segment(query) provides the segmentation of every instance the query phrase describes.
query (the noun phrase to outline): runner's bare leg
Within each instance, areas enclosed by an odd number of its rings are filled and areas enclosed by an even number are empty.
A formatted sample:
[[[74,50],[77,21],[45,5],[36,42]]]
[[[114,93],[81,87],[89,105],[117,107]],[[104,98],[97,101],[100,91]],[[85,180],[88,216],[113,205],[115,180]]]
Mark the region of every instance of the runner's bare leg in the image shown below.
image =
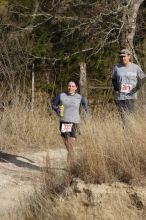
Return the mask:
[[[68,164],[71,166],[73,165],[76,159],[74,148],[75,146],[76,138],[72,137],[68,137],[64,139],[64,143],[68,152],[67,159]]]

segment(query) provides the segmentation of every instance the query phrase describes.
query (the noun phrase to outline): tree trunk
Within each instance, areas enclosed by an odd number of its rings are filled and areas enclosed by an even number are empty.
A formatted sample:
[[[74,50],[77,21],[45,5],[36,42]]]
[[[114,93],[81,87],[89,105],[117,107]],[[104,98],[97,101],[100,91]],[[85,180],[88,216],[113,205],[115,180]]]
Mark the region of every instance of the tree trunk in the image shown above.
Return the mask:
[[[30,24],[23,29],[29,31],[29,33],[32,33],[34,29],[34,22],[36,18],[37,13],[39,9],[39,4],[40,4],[38,0],[35,0],[34,5],[34,7],[33,16]]]
[[[145,0],[130,0],[132,1],[127,0],[127,5],[124,9],[122,21],[123,23],[123,29],[122,29],[120,42],[121,48],[128,48],[132,53],[137,62],[139,62],[138,61],[134,48],[133,42],[135,34],[136,28],[136,22],[138,14],[139,8],[144,1]]]
[[[120,40],[121,48],[128,48],[131,52],[133,56],[132,57],[132,62],[134,58],[138,65],[141,66],[138,60],[136,53],[134,49],[134,44],[133,44],[136,28],[136,22],[139,10],[139,8],[144,1],[145,0],[130,0],[132,1],[127,0],[127,5],[123,13],[123,18],[122,20],[124,25],[121,33],[121,38]],[[144,86],[141,90],[141,95],[140,95],[145,102],[145,95]]]
[[[79,63],[80,67],[80,91],[81,95],[83,95],[86,99],[87,97],[87,80],[86,67],[86,63],[82,62]]]

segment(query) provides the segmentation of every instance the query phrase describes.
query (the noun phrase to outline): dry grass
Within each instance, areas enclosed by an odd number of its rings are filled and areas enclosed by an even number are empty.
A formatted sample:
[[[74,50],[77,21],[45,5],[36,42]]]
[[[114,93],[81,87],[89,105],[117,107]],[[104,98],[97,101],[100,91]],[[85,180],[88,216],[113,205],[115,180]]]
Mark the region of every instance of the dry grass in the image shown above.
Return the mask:
[[[52,115],[51,117],[48,108],[47,103],[40,105],[35,106],[33,113],[31,110],[30,103],[25,101],[19,101],[16,100],[14,100],[12,105],[5,106],[4,111],[0,113],[0,149],[5,151],[12,150],[16,151],[23,150],[28,151],[29,149],[33,150],[34,149],[38,150],[39,149],[45,149],[49,147],[51,145],[52,141],[52,137],[53,137],[55,133],[57,138],[57,130],[55,127],[56,119],[52,120]]]
[[[122,181],[127,183],[143,181],[146,175],[146,135],[145,137],[146,129],[146,111],[144,110],[139,111],[129,116],[124,130],[122,127],[120,121],[116,113],[103,112],[99,113],[91,119],[82,121],[81,126],[81,135],[78,139],[78,147],[80,151],[79,156],[79,160],[75,172],[76,175],[88,182],[97,183],[118,181]],[[17,150],[23,149],[26,151],[34,149],[46,149],[55,145],[61,146],[62,144],[58,129],[59,123],[54,116],[50,115],[47,109],[47,104],[35,107],[33,112],[31,111],[30,106],[26,101],[20,102],[15,101],[12,106],[6,107],[4,112],[1,112],[0,125],[0,149],[8,151],[8,149]]]
[[[81,126],[81,134],[78,138],[78,162],[74,170],[71,170],[72,174],[77,176],[86,182],[91,183],[111,183],[119,181],[134,184],[144,183],[146,176],[146,122],[146,112],[142,110],[130,116],[124,129],[122,127],[119,118],[116,113],[103,112],[101,113],[89,120],[82,121]],[[61,141],[57,128],[58,126],[58,121],[47,113],[46,108],[39,107],[35,109],[33,113],[30,110],[29,105],[24,104],[7,107],[1,115],[0,137],[1,143],[1,148],[16,148],[16,151],[20,145],[31,146],[37,147],[42,145],[47,148],[53,145],[52,138],[60,147]],[[21,214],[21,219],[32,220],[46,220],[44,219],[54,220],[77,219],[78,214],[76,212],[72,207],[73,203],[68,203],[68,197],[65,198],[58,196],[63,193],[64,176],[61,176],[62,180],[58,176],[49,172],[40,177],[40,186],[37,186],[35,194],[33,198],[26,198],[26,203],[22,205],[18,211],[14,216],[10,214],[10,219],[20,219]]]
[[[73,211],[71,206],[62,196],[62,202],[60,194],[61,195],[65,189],[64,178],[64,176],[61,176],[61,178],[53,172],[45,172],[40,176],[40,180],[38,184],[34,186],[34,192],[33,196],[29,196],[23,197],[18,208],[13,214],[11,210],[7,214],[7,218],[5,219],[14,220],[55,220],[66,220],[70,219],[73,220]]]
[[[82,136],[80,141],[81,151],[81,157],[79,160],[76,170],[77,174],[83,179],[88,182],[97,183],[107,182],[120,181],[128,183],[135,182],[143,182],[146,176],[146,135],[145,137],[146,129],[146,112],[142,111],[135,113],[128,118],[127,123],[124,129],[122,127],[119,119],[117,115],[113,113],[108,113],[102,117],[102,113],[96,118],[94,115],[93,119],[82,124]]]
[[[91,120],[82,122],[81,127],[81,135],[79,138],[78,146],[80,153],[77,166],[71,172],[86,182],[91,183],[102,183],[125,182],[129,184],[144,184],[146,177],[146,139],[145,135],[146,129],[145,118],[146,120],[146,114],[143,110],[130,116],[124,129],[123,128],[120,123],[119,117],[114,113],[105,112],[104,116],[101,114]],[[82,203],[83,199],[83,193],[80,198],[77,194],[70,196],[69,193],[67,197],[62,194],[59,196],[59,192],[64,193],[61,187],[61,181],[56,178],[58,177],[52,178],[48,175],[43,184],[43,193],[36,193],[35,201],[28,210],[31,210],[32,219],[51,219],[49,220],[58,219],[72,219],[99,219],[89,214],[88,211],[90,208],[84,206]],[[106,207],[106,204],[112,204],[110,210],[112,210],[112,215],[111,219],[117,219],[117,215],[121,219],[129,219],[132,214],[132,219],[144,219],[144,214],[142,218],[135,208],[127,209],[127,205],[130,205],[128,193],[121,188],[117,194],[113,186],[111,186],[111,197],[106,193],[102,195],[106,202],[102,207]],[[102,213],[100,213],[100,207],[97,201],[97,206],[94,207],[100,214],[102,218]],[[105,211],[103,219],[107,219],[110,214]],[[92,215],[94,209],[91,203],[91,211]],[[114,197],[117,196],[117,201],[113,202]],[[104,209],[108,211],[108,208]]]

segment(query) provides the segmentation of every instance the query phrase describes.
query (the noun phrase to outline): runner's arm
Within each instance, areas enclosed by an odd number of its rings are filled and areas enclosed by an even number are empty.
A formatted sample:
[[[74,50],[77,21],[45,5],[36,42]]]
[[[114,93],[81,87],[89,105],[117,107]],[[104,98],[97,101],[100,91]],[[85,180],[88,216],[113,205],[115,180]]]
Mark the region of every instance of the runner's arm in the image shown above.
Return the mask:
[[[146,78],[142,78],[144,79],[138,79],[138,81],[136,87],[131,90],[130,93],[131,94],[133,94],[137,92],[142,86],[146,81]],[[128,92],[128,94],[129,94],[129,93]]]
[[[89,116],[89,108],[86,101],[84,97],[82,96],[81,100],[81,104],[87,115],[88,114]]]
[[[139,66],[138,68],[137,81],[137,83],[136,87],[131,90],[130,93],[131,94],[133,94],[137,92],[142,86],[146,81],[146,75]]]
[[[146,81],[146,75],[139,66],[138,69],[138,80],[136,88],[137,86],[137,90],[141,88],[142,86]]]
[[[112,83],[115,91],[119,91],[119,87],[117,83],[117,80],[116,79],[112,79]]]
[[[60,95],[58,95],[52,102],[52,109],[55,111],[58,116],[59,116],[60,112],[59,108],[60,100]]]
[[[111,79],[112,77],[112,83],[115,91],[119,91],[119,86],[117,81],[116,72],[117,74],[116,68],[117,67],[115,67],[112,72]]]

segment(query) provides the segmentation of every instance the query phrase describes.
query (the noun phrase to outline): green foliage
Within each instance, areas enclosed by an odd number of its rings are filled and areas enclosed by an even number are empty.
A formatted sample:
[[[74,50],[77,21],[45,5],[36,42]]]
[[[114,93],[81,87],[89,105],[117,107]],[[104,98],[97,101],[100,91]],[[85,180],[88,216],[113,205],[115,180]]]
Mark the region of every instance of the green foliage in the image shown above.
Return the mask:
[[[46,92],[50,93],[53,91],[51,90],[56,90],[56,84],[55,86],[52,84],[48,84],[50,83],[38,81],[35,86],[37,89],[41,89]]]
[[[34,39],[34,43],[33,52],[35,56],[39,56],[41,57],[49,55],[52,51],[51,52],[52,48],[52,44],[49,40],[48,37],[48,33],[46,29],[44,28],[41,29],[41,28],[37,30],[36,30]]]
[[[8,2],[6,1],[8,0],[0,0],[0,14],[4,14],[6,11]]]
[[[8,69],[15,73],[15,80],[24,78],[30,81],[31,79],[30,73],[33,62],[35,65],[36,89],[42,89],[51,93],[53,91],[55,94],[66,89],[66,84],[69,78],[74,78],[79,80],[79,74],[80,72],[79,63],[83,61],[87,63],[87,72],[88,80],[95,79],[99,81],[103,84],[106,84],[109,78],[112,68],[118,61],[118,57],[119,43],[117,39],[119,28],[120,30],[120,16],[117,20],[116,14],[112,13],[115,9],[111,7],[111,1],[106,0],[102,0],[60,1],[56,4],[57,1],[49,1],[47,0],[39,1],[39,8],[34,19],[33,15],[35,8],[35,0],[16,0],[12,1],[4,0],[0,0],[0,11],[7,7],[7,3],[10,11],[6,11],[6,16],[2,16],[1,29],[1,43],[6,47],[2,47],[3,61]],[[144,18],[146,10],[146,7],[144,3],[140,10],[135,41],[135,47],[141,63],[145,68],[145,62],[146,56],[145,52],[146,48],[145,43],[146,36],[145,32],[146,28]],[[49,84],[45,75],[48,70],[50,75]],[[107,39],[105,40],[108,32],[109,34]],[[31,86],[31,82],[26,84]]]
[[[6,5],[7,4],[7,0],[0,0],[0,7],[2,7]]]
[[[35,0],[13,0],[13,4],[14,3],[16,2],[19,7],[19,5],[22,6],[29,7],[29,8],[33,7],[34,1]]]

